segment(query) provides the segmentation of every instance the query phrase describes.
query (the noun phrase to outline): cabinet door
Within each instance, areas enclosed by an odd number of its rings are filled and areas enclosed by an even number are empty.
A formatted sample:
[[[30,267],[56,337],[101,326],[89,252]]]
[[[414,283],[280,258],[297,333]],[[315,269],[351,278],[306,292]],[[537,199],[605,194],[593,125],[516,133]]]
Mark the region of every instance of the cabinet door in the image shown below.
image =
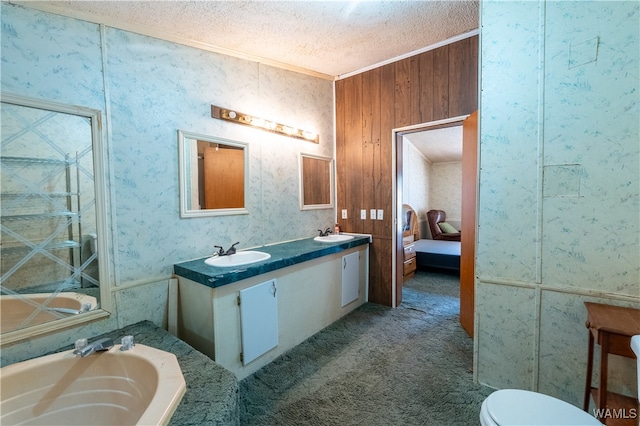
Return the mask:
[[[277,294],[277,289],[276,280],[273,279],[240,291],[241,338],[242,339],[243,365],[247,364],[278,345]]]
[[[359,295],[359,252],[355,252],[350,254],[349,254],[342,257],[342,307],[358,299]]]

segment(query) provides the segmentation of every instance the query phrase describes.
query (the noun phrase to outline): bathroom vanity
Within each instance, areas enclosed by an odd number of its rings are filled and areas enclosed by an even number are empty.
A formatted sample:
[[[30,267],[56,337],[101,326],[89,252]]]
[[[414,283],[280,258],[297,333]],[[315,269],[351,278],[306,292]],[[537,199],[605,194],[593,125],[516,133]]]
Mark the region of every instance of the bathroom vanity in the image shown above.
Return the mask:
[[[311,238],[261,247],[257,250],[270,254],[270,258],[253,264],[222,268],[206,265],[205,258],[174,264],[174,272],[179,278],[179,337],[233,373],[241,380],[367,301],[370,236],[354,235],[351,240],[336,242],[320,242]]]

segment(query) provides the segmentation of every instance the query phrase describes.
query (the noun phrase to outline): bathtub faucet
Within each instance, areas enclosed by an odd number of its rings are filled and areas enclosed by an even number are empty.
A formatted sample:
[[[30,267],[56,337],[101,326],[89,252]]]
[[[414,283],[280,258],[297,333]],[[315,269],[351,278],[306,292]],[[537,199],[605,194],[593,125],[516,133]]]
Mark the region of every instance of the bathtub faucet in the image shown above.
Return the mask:
[[[236,253],[236,249],[235,246],[240,243],[239,242],[235,242],[228,250],[225,251],[221,246],[214,246],[214,247],[219,249],[217,253],[220,256],[231,255]]]
[[[83,346],[82,344],[78,345],[78,340],[76,343],[76,348],[73,353],[81,357],[85,357],[95,352],[100,351],[106,351],[110,349],[114,346],[113,340],[109,338],[103,338]],[[84,339],[78,339],[81,340],[86,340]]]

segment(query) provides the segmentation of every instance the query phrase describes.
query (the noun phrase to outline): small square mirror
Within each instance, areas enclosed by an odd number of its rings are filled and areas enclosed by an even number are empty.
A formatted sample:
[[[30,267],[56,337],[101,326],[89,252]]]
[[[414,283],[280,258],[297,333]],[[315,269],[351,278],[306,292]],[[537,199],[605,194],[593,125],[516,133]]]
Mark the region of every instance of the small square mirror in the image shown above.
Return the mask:
[[[306,154],[300,154],[300,209],[304,210],[333,208],[333,186],[334,188],[333,179],[333,160],[330,158]]]

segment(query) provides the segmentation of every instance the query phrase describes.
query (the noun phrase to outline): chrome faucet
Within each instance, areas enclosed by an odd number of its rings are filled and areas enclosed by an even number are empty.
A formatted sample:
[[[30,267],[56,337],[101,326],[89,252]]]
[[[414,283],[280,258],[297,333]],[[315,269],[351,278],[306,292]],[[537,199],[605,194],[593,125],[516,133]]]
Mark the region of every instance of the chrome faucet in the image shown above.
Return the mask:
[[[219,249],[217,253],[219,257],[220,256],[231,255],[236,253],[236,249],[235,246],[240,243],[239,242],[235,242],[228,250],[225,251],[222,246],[214,246],[214,248],[218,248]]]
[[[332,233],[331,229],[327,227],[325,231],[318,229],[320,238],[321,237],[323,237],[327,236]]]
[[[85,357],[95,352],[100,351],[106,351],[110,349],[114,346],[113,340],[109,338],[103,338],[79,348],[76,348],[73,353],[81,357]]]

